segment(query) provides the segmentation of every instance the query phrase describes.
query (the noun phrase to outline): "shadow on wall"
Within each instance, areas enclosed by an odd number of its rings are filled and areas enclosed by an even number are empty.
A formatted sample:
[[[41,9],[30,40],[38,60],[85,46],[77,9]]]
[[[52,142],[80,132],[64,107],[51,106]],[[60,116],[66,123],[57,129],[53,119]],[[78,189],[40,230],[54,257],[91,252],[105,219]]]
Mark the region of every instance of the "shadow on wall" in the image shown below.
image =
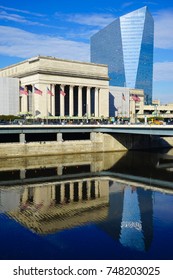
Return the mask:
[[[168,141],[167,142],[166,137],[163,138],[159,136],[146,135],[128,134],[108,134],[110,135],[124,147],[128,150],[139,150],[164,148],[172,148],[173,146],[170,141]],[[169,140],[169,136],[168,139]]]
[[[115,117],[117,114],[117,109],[114,104],[114,100],[115,98],[111,93],[110,91],[109,94],[109,116],[111,117]]]

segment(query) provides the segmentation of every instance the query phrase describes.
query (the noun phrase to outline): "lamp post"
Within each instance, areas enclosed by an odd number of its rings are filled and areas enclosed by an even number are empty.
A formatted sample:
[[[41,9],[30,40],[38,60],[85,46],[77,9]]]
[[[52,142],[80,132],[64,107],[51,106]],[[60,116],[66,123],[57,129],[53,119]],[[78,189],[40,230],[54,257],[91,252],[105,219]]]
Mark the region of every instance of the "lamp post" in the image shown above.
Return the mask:
[[[158,113],[157,109],[158,105],[156,105],[156,116],[157,118],[157,113]]]

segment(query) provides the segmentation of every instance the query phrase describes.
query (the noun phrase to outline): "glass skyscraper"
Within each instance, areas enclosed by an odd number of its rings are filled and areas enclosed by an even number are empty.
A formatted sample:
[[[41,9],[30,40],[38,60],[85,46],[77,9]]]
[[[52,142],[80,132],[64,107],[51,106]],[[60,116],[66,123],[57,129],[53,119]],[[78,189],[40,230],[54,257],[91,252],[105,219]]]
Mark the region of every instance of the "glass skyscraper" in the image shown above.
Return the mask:
[[[153,65],[153,55],[154,33],[154,21],[146,6],[139,9],[118,18],[106,27],[95,34],[91,38],[91,62],[98,63],[107,64],[108,66],[110,82],[110,86],[119,86],[131,88],[143,89],[145,97],[145,104],[151,104],[152,100]]]

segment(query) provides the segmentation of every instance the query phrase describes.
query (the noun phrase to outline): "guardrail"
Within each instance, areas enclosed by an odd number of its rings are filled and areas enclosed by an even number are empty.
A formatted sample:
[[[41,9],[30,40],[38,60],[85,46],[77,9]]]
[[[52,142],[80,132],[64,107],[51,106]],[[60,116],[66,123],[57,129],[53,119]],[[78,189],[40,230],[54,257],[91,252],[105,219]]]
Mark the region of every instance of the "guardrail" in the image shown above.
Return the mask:
[[[136,134],[154,135],[167,136],[173,136],[173,126],[171,125],[147,125],[149,124],[143,125],[145,124],[135,125],[130,124],[124,125],[111,124],[105,125],[97,124],[89,124],[85,125],[81,124],[77,125],[78,124],[73,124],[49,125],[51,124],[26,125],[20,124],[22,125],[4,125],[0,126],[0,134],[10,134],[33,133],[60,133],[58,132],[65,133],[79,133],[90,132],[113,133]]]

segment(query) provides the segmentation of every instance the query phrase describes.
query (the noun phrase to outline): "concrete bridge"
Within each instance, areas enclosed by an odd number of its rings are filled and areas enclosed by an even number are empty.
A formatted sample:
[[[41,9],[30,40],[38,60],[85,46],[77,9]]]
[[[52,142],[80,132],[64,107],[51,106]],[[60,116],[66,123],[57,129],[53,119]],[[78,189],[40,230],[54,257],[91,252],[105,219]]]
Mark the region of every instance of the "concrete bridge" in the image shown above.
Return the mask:
[[[0,128],[0,134],[21,134],[23,133],[30,134],[47,133],[45,134],[56,133],[89,133],[93,132],[108,133],[114,133],[118,134],[120,133],[127,134],[150,135],[169,136],[173,136],[173,125],[113,125],[115,124],[109,125],[73,125],[69,124],[63,125],[49,125],[45,124],[41,125],[24,125],[20,124],[22,125],[1,125]]]
[[[169,125],[99,125],[70,125],[48,125],[44,124],[40,125],[24,125],[6,125],[0,126],[0,158],[15,157],[48,155],[88,153],[108,152],[146,149],[159,148],[169,148],[173,147],[173,126]]]

